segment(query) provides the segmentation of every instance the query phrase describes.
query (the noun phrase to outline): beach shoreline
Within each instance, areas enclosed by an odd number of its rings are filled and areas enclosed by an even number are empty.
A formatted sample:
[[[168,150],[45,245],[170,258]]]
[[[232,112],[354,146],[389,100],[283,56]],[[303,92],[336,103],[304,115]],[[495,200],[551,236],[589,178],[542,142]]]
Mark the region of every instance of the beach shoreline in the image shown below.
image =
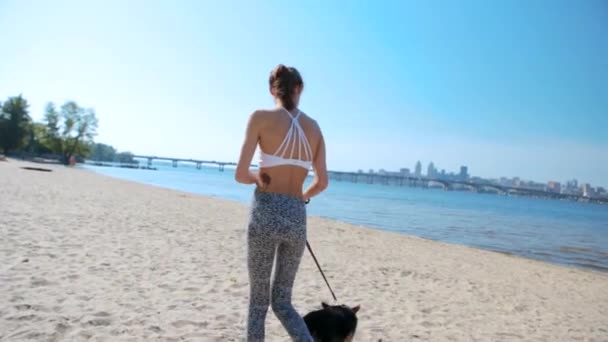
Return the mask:
[[[0,225],[3,235],[0,246],[3,268],[0,294],[0,340],[20,341],[75,340],[174,340],[243,341],[248,290],[245,257],[245,232],[248,207],[234,201],[132,182],[98,174],[89,170],[50,166],[53,172],[44,173],[19,169],[27,163],[12,160],[0,164],[0,187],[5,193],[0,200]],[[608,334],[608,273],[564,266],[467,246],[453,244],[316,217],[309,217],[309,239],[340,301],[350,305],[361,305],[360,324],[355,340],[486,341],[572,340],[607,341]],[[294,303],[302,314],[317,308],[322,300],[331,302],[329,293],[309,255],[305,254],[294,292]],[[287,338],[270,309],[268,316],[267,341],[283,341]]]

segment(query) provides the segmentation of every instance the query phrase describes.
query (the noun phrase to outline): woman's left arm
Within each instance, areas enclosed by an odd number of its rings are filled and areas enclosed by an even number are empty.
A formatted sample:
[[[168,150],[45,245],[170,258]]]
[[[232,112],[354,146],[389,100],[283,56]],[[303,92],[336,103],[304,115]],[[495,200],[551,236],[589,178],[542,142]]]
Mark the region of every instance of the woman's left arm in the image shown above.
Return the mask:
[[[250,171],[250,167],[252,159],[258,144],[259,136],[258,122],[256,112],[254,112],[250,117],[247,127],[245,139],[241,149],[240,157],[236,168],[235,177],[237,182],[245,184],[254,184],[258,183],[258,175]]]

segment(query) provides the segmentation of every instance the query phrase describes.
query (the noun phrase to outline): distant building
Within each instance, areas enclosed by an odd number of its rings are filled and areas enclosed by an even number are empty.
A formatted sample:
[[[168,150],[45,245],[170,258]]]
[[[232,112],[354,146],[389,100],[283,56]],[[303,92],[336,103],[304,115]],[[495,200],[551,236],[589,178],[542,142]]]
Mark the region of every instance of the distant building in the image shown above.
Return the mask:
[[[501,177],[499,181],[499,184],[505,186],[513,186],[513,183],[509,178],[505,177]]]
[[[400,174],[403,176],[409,176],[410,174],[410,169],[408,168],[401,168],[400,170]]]
[[[374,170],[373,169],[369,169],[369,174],[374,174]]]
[[[545,184],[531,181],[530,180],[527,184],[527,188],[530,189],[544,191],[546,187],[546,185]]]
[[[379,169],[378,174],[382,175],[386,175],[387,173],[387,171],[383,169]]]
[[[519,177],[514,177],[512,180],[512,185],[515,187],[523,187],[524,184]]]
[[[415,176],[420,177],[422,174],[422,166],[420,161],[418,161],[415,166]]]
[[[461,166],[460,169],[459,178],[462,180],[467,180],[469,177],[468,171],[468,167],[466,166]]]
[[[590,198],[595,197],[595,192],[593,188],[592,188],[590,184],[586,183],[581,186],[582,194],[583,197],[586,197]]]
[[[553,181],[549,181],[547,184],[546,189],[547,191],[557,193],[561,193],[561,189],[562,187],[560,182]]]
[[[358,171],[359,175],[360,174],[364,173],[364,170],[360,169]]]
[[[430,162],[427,168],[427,177],[432,178],[434,178],[436,176],[436,172],[437,173],[433,162]]]
[[[566,182],[565,186],[562,187],[562,192],[563,194],[576,195],[582,195],[582,188],[578,186],[578,182],[575,178]]]
[[[566,182],[566,189],[574,191],[576,191],[579,189],[578,182],[576,179],[574,179]]]

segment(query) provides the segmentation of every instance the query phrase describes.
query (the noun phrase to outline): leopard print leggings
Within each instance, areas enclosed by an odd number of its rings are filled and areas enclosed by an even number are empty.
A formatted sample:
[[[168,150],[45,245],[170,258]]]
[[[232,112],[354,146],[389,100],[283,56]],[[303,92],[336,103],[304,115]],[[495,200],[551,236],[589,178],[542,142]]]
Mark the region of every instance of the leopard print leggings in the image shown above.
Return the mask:
[[[313,340],[304,321],[291,304],[292,290],[295,278],[306,243],[306,211],[304,201],[288,195],[256,191],[253,202],[248,229],[248,265],[250,284],[250,294],[247,329],[247,341],[264,341],[265,331],[265,319],[270,303],[275,314],[294,341],[312,342]],[[276,265],[271,289],[271,273],[274,261],[276,256]]]

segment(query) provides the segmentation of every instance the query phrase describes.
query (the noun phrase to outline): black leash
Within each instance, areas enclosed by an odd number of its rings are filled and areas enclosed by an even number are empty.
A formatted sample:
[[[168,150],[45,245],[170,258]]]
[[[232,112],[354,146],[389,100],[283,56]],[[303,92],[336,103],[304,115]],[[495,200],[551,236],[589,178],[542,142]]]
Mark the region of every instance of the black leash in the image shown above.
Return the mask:
[[[306,245],[317,266],[331,294],[335,302],[337,302],[337,299],[327,279],[316,258],[315,254],[314,254],[310,245],[308,241],[307,240]]]
[[[337,299],[325,275],[313,251],[308,241],[306,241],[306,245],[308,250],[313,258],[314,261],[324,280],[335,302],[337,302]],[[310,198],[304,203],[308,204],[310,202]]]

